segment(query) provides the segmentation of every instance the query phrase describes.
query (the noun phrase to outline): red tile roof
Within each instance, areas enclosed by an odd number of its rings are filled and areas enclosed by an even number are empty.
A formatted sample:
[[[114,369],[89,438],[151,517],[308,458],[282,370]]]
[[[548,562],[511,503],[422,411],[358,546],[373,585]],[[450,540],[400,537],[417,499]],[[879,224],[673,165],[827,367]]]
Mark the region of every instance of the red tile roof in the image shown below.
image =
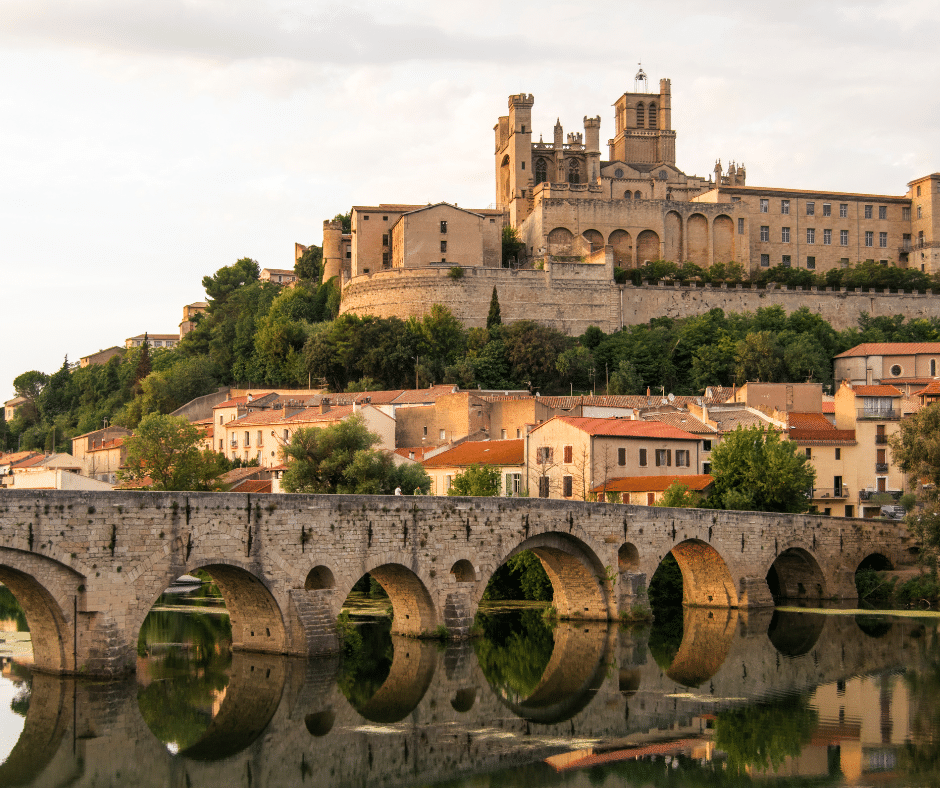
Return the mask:
[[[637,409],[670,405],[680,408],[685,406],[689,403],[697,403],[699,398],[690,396],[679,396],[654,394],[649,396],[643,395],[606,395],[584,396],[540,396],[537,400],[550,407],[560,410],[569,410],[580,405],[598,407]],[[668,396],[673,396],[671,401]]]
[[[877,356],[893,355],[940,354],[940,343],[864,343],[835,356],[835,358],[842,358],[879,355]]]
[[[237,419],[228,421],[222,426],[235,428],[275,423],[285,420],[283,409],[277,409],[275,410],[266,410],[251,412]]]
[[[457,392],[457,387],[453,385],[438,385],[426,389],[406,390],[393,400],[393,404],[397,405],[404,404],[412,404],[433,403],[437,398]]]
[[[332,408],[326,413],[321,413],[319,408],[307,408],[284,419],[285,424],[288,422],[293,424],[300,423],[325,422],[331,422],[341,420],[353,412],[353,405],[339,405]]]
[[[23,460],[34,456],[38,456],[42,457],[43,455],[33,451],[28,450],[26,451],[13,452],[6,454],[0,454],[0,464],[4,465],[17,463]]]
[[[235,468],[227,472],[220,477],[220,482],[225,485],[229,485],[236,484],[247,478],[261,473],[262,469],[258,467],[250,467]]]
[[[16,469],[22,469],[39,465],[46,460],[46,455],[42,454],[38,454],[11,464],[11,470]]]
[[[658,421],[683,430],[696,434],[703,434],[711,437],[718,433],[716,429],[686,411],[678,412],[650,413],[643,415],[643,419],[649,421]]]
[[[229,489],[229,492],[254,493],[270,493],[272,490],[272,484],[271,480],[257,480],[249,479],[238,483]]]
[[[788,427],[791,431],[797,429],[833,430],[835,426],[821,413],[791,412],[787,414],[788,423]]]
[[[598,435],[633,438],[638,437],[662,439],[687,440],[699,440],[696,436],[688,432],[657,421],[637,421],[624,419],[604,418],[589,418],[565,416],[557,416],[541,425],[537,429],[542,428],[556,419],[591,435]]]
[[[124,444],[124,436],[103,441],[99,444],[95,445],[91,448],[86,451],[88,452],[92,452],[117,448]]]
[[[840,430],[833,428],[831,424],[828,429],[796,428],[791,428],[788,435],[789,439],[801,445],[831,445],[835,446],[852,445],[856,443],[855,430]]]
[[[940,396],[940,381],[933,381],[923,389],[912,393],[912,396],[920,397],[927,396]]]
[[[822,404],[822,412],[825,413],[835,414],[835,403],[831,401],[824,401]]]
[[[902,397],[901,391],[895,387],[890,385],[860,385],[852,387],[854,392],[858,396],[896,397]]]
[[[435,450],[435,447],[426,447],[420,446],[418,447],[403,447],[395,449],[395,453],[403,457],[419,461],[423,460],[424,454]],[[409,456],[413,453],[413,457]]]
[[[705,489],[713,483],[713,477],[709,474],[688,474],[682,475],[645,476],[620,477],[608,480],[606,484],[599,485],[592,489],[591,493],[614,492],[663,492],[673,483],[677,481],[687,486],[690,490],[701,491]]]
[[[434,468],[464,466],[479,464],[504,466],[509,465],[524,465],[524,440],[520,439],[494,441],[467,441],[422,462],[425,468]]]

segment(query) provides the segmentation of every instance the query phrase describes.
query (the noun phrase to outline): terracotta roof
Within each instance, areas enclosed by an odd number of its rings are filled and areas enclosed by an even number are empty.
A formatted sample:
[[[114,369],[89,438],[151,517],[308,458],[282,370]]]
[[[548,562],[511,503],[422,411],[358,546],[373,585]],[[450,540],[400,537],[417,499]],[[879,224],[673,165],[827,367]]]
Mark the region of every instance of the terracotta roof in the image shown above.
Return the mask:
[[[85,450],[88,452],[92,452],[117,448],[124,444],[124,436],[123,436],[103,441],[102,443],[94,445],[92,448]]]
[[[828,429],[824,428],[790,428],[788,438],[801,445],[829,445],[838,446],[856,443],[855,430],[837,430],[830,424]]]
[[[673,483],[677,481],[685,485],[691,490],[702,491],[713,483],[713,477],[709,474],[687,474],[681,475],[644,476],[620,477],[608,480],[606,484],[601,484],[592,489],[591,493],[614,492],[663,492]]]
[[[707,387],[703,399],[704,404],[708,405],[717,404],[722,404],[729,401],[734,395],[735,391],[734,387],[725,387],[716,386],[712,387]]]
[[[419,462],[423,460],[424,454],[435,450],[435,447],[426,447],[421,446],[417,447],[403,447],[394,449],[395,453],[407,459],[413,459]],[[414,457],[409,457],[413,453]]]
[[[363,404],[368,399],[370,404],[374,405],[391,403],[406,390],[388,390],[386,391],[352,392],[344,392],[323,394],[317,397],[313,397],[307,404],[311,406],[318,406],[323,398],[328,399],[331,405],[349,405],[354,403]]]
[[[755,426],[774,427],[769,421],[754,413],[743,404],[739,407],[717,410],[709,409],[708,416],[709,420],[716,423],[719,431],[723,433],[733,431],[739,427],[748,428]]]
[[[912,392],[912,396],[920,397],[927,396],[940,396],[940,381],[934,380],[924,388],[915,392]]]
[[[861,385],[851,387],[857,396],[899,397],[903,396],[901,391],[892,385]]]
[[[646,438],[684,440],[698,440],[697,436],[658,421],[634,420],[607,418],[589,418],[565,416],[556,416],[535,429],[541,428],[555,420],[561,421],[589,434],[631,438],[641,437]]]
[[[270,493],[272,490],[272,484],[271,480],[259,480],[249,479],[238,483],[229,489],[229,492],[252,493]]]
[[[822,412],[825,413],[835,414],[835,403],[830,401],[831,402],[824,401],[822,404]]]
[[[569,410],[580,405],[599,407],[622,408],[637,409],[670,405],[680,408],[685,406],[689,403],[697,403],[699,398],[690,396],[673,396],[672,400],[659,394],[647,396],[643,395],[607,395],[585,396],[539,396],[538,400],[550,407],[561,410]]]
[[[844,358],[876,355],[880,356],[891,355],[940,354],[940,343],[863,343],[842,353],[836,355],[835,358]]]
[[[439,397],[457,392],[457,387],[453,385],[438,385],[426,389],[406,390],[393,400],[394,405],[405,404],[410,404],[433,403]]]
[[[239,468],[235,468],[227,472],[220,477],[220,482],[225,485],[232,485],[238,483],[247,478],[260,473],[263,470],[259,467],[243,467]]]
[[[43,455],[28,449],[27,451],[12,452],[7,454],[0,454],[0,464],[6,465],[9,464],[14,464],[31,457],[36,456],[42,457]]]
[[[226,408],[230,408],[248,404],[248,395],[245,396],[235,397],[215,405],[213,409]],[[263,398],[271,396],[275,392],[262,391],[251,395],[253,403]]]
[[[438,468],[443,467],[466,466],[474,464],[497,465],[524,465],[524,440],[520,439],[494,441],[467,441],[422,462],[425,468]]]
[[[40,465],[46,460],[46,455],[42,454],[35,455],[11,464],[11,470],[16,469],[23,469]]]
[[[286,420],[282,409],[276,409],[274,410],[261,410],[249,413],[237,419],[231,420],[220,426],[237,428],[258,425],[276,423]]]
[[[835,428],[832,424],[822,413],[807,412],[791,412],[787,414],[788,426],[789,430],[800,429],[831,430]]]
[[[283,422],[295,424],[297,423],[330,422],[341,420],[353,413],[353,405],[339,405],[332,408],[326,413],[321,413],[319,408],[307,408],[284,419]]]
[[[682,430],[695,434],[715,435],[717,430],[693,415],[685,411],[679,412],[649,413],[643,414],[642,419],[649,421],[658,421],[676,428]]]

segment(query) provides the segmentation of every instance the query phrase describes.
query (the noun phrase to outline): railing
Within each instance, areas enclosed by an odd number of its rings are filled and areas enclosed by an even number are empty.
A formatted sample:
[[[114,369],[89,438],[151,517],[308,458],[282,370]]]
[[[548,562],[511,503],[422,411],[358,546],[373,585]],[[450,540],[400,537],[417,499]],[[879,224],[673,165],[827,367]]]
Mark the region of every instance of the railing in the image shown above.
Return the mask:
[[[858,419],[879,420],[899,420],[901,415],[899,410],[891,409],[876,409],[858,408],[857,413]]]
[[[875,443],[878,445],[887,445],[888,441],[888,435],[875,435]]]
[[[911,241],[905,243],[898,249],[899,253],[905,253],[916,250],[928,248],[936,248],[940,247],[940,241]]]
[[[238,444],[237,440],[232,440],[230,443],[230,447],[233,448],[238,448]]]
[[[814,488],[812,497],[815,499],[823,499],[827,498],[838,499],[844,499],[849,497],[849,490],[847,486],[841,486],[843,487],[829,488]]]
[[[876,463],[875,468],[876,473],[887,473],[889,468],[888,463]]]
[[[859,491],[859,501],[869,501],[876,496],[889,495],[895,501],[899,500],[902,494],[902,490],[873,490],[868,489]]]

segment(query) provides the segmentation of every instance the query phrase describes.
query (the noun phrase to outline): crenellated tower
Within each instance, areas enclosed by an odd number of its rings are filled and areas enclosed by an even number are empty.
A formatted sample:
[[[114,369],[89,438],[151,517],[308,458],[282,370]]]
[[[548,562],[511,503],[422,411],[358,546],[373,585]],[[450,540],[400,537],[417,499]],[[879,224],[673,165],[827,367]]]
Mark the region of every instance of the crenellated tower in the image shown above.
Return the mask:
[[[532,162],[532,134],[531,115],[535,97],[531,94],[516,94],[508,98],[509,115],[500,117],[494,129],[496,136],[495,164],[496,168],[496,202],[510,212],[510,221],[514,226],[528,216],[533,181]]]
[[[341,282],[344,259],[342,243],[343,230],[342,221],[324,220],[323,225],[323,241],[322,254],[323,270],[322,281],[326,282],[333,277],[339,277]]]

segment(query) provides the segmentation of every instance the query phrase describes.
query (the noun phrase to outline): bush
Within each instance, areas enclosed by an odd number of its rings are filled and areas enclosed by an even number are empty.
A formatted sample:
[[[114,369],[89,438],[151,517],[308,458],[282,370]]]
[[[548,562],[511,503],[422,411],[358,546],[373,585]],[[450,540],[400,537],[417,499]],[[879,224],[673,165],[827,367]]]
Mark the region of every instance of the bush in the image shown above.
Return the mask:
[[[464,277],[464,272],[462,268],[458,266],[454,266],[450,268],[448,273],[448,277],[453,279],[458,280]]]
[[[932,604],[936,603],[940,596],[940,584],[936,574],[924,574],[909,580],[899,585],[895,592],[896,601],[901,604],[916,605],[924,600]]]
[[[870,603],[877,602],[886,602],[890,600],[895,591],[896,578],[889,578],[885,573],[872,569],[862,569],[855,574],[855,581],[859,599]]]

